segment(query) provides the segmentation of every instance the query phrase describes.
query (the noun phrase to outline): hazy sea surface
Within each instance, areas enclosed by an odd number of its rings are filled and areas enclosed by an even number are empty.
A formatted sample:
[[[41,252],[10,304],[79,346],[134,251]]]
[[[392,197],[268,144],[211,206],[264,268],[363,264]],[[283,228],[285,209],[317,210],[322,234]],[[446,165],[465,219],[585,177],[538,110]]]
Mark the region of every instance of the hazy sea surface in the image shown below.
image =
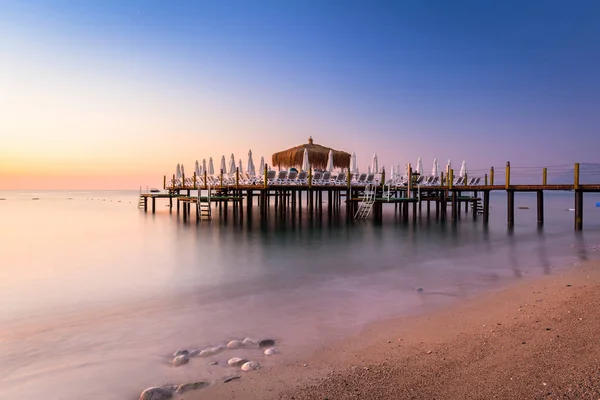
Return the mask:
[[[429,220],[424,213],[417,222],[401,220],[388,205],[381,225],[371,221],[346,223],[344,209],[339,217],[308,218],[305,208],[301,217],[281,219],[273,212],[265,222],[246,212],[240,222],[229,211],[227,223],[217,219],[197,224],[194,215],[188,223],[165,207],[167,200],[158,200],[156,215],[137,210],[137,191],[20,192],[0,191],[0,348],[0,399],[106,400],[135,399],[144,387],[203,379],[214,381],[233,372],[222,366],[207,367],[207,359],[194,358],[188,366],[176,368],[169,365],[170,355],[179,348],[204,348],[247,337],[276,339],[285,357],[292,358],[325,342],[356,333],[373,320],[417,312],[530,276],[557,273],[581,261],[595,258],[600,239],[600,195],[584,195],[584,233],[573,232],[573,193],[546,193],[546,223],[541,231],[536,225],[535,195],[516,193],[516,206],[530,206],[529,210],[515,210],[516,225],[512,231],[507,230],[505,195],[493,193],[489,226],[464,214],[458,223],[436,221],[434,210]],[[241,352],[229,350],[213,358],[222,363]],[[277,363],[277,356],[268,359],[256,352],[251,355],[262,364]]]

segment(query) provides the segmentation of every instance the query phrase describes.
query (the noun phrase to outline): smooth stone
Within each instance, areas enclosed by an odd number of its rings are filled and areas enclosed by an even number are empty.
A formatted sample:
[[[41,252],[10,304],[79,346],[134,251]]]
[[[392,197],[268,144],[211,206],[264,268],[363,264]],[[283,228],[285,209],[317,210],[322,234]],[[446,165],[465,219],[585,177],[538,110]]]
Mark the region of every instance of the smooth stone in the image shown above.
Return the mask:
[[[243,345],[249,346],[251,345],[255,345],[258,343],[254,340],[249,338],[246,338],[242,341]]]
[[[235,349],[239,348],[243,346],[243,344],[241,341],[237,340],[232,340],[227,344],[227,348],[234,349]]]
[[[176,393],[180,394],[185,392],[188,391],[203,388],[209,385],[208,384],[207,382],[199,381],[200,382],[195,382],[183,384],[178,387],[176,391]]]
[[[199,355],[200,354],[200,350],[196,349],[189,352],[189,357],[195,357]]]
[[[228,377],[223,380],[223,383],[227,383],[241,378],[241,377],[237,375],[235,376]]]
[[[161,387],[152,387],[143,391],[140,396],[140,400],[164,400],[172,398],[173,394],[172,391]]]
[[[246,371],[250,371],[255,370],[260,368],[260,365],[257,363],[253,361],[250,361],[245,363],[241,366],[241,370]]]
[[[187,350],[177,350],[173,355],[173,357],[177,357],[181,355],[189,356],[189,351]]]
[[[173,365],[176,366],[180,366],[188,363],[189,361],[189,357],[186,355],[182,355],[175,357],[172,362]]]
[[[199,352],[198,356],[201,357],[207,357],[217,354],[211,349],[209,350],[203,350]]]
[[[263,348],[264,347],[271,347],[275,345],[275,341],[271,339],[264,339],[266,340],[262,340],[258,343],[259,347]]]
[[[216,354],[221,352],[225,350],[226,348],[223,346],[218,346],[211,349],[211,351],[212,351]]]
[[[234,367],[239,367],[243,365],[248,362],[248,360],[236,357],[235,357],[228,360],[228,365]]]
[[[269,348],[264,351],[264,355],[269,356],[273,355],[278,353],[277,349],[273,348]]]
[[[215,365],[218,365],[218,362],[216,361],[212,361],[207,364],[213,366]]]

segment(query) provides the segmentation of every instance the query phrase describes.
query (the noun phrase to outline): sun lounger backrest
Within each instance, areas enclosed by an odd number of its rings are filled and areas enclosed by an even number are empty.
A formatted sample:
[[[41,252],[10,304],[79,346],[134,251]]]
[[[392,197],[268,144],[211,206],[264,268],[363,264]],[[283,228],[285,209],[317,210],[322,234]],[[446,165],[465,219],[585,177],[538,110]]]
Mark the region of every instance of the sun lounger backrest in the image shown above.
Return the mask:
[[[371,173],[372,174],[368,174],[366,178],[366,183],[372,183],[374,179],[375,175]]]
[[[297,179],[303,181],[301,180],[306,180],[308,175],[308,172],[304,171],[302,171],[298,173],[298,175]]]
[[[286,179],[287,177],[287,172],[289,171],[284,170],[283,171],[279,171],[278,176],[277,174],[277,179],[280,180]]]
[[[323,173],[322,180],[325,181],[329,181],[331,178],[331,172],[327,171]]]
[[[272,170],[269,170],[267,173],[267,178],[268,180],[272,180],[275,179],[276,175],[276,171]]]
[[[366,178],[367,178],[367,174],[365,173],[361,173],[363,174],[360,174],[357,180],[360,183],[365,182]]]
[[[298,172],[296,171],[290,171],[288,177],[289,180],[295,180],[297,177],[298,176]]]

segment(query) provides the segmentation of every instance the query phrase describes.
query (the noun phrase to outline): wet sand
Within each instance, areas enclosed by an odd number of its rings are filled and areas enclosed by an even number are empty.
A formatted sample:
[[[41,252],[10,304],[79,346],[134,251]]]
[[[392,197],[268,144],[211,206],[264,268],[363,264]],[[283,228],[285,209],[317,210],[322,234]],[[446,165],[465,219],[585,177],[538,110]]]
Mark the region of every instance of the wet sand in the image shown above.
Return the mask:
[[[452,305],[425,315],[394,319],[373,324],[358,336],[327,346],[304,358],[285,356],[277,366],[240,374],[242,379],[175,396],[175,399],[197,400],[204,399],[490,399],[600,399],[600,262],[590,262],[567,271],[551,270],[551,275],[525,280],[507,288],[461,300]]]

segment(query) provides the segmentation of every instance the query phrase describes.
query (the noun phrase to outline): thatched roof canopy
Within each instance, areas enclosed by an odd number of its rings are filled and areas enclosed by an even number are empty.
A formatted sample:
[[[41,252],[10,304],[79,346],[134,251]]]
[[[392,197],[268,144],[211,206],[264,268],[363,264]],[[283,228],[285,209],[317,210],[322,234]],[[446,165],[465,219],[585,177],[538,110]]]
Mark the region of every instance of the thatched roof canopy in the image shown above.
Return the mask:
[[[276,153],[272,155],[272,165],[275,167],[291,168],[292,167],[301,168],[303,159],[304,149],[308,149],[309,161],[312,168],[323,169],[327,167],[328,155],[330,150],[333,150],[333,163],[335,168],[349,168],[351,155],[345,152],[331,149],[314,143],[312,137],[310,137],[307,144],[300,145],[287,150]]]

